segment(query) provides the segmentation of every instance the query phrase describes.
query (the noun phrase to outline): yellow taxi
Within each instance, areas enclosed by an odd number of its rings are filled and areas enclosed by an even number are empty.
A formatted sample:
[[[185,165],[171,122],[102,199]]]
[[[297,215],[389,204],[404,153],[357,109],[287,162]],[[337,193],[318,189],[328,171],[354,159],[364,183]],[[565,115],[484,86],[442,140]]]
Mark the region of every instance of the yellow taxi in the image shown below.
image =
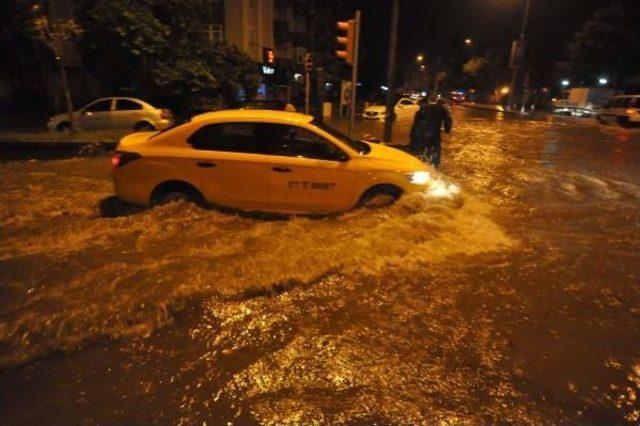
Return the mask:
[[[418,159],[400,150],[382,145],[352,140],[335,130],[314,120],[311,116],[293,112],[258,110],[228,110],[202,114],[194,117],[187,123],[159,132],[145,132],[128,135],[121,140],[112,159],[115,190],[118,197],[129,203],[146,206],[182,199],[241,210],[289,213],[326,213],[346,211],[355,207],[389,204],[399,198],[403,193],[428,190],[433,181],[429,167]]]

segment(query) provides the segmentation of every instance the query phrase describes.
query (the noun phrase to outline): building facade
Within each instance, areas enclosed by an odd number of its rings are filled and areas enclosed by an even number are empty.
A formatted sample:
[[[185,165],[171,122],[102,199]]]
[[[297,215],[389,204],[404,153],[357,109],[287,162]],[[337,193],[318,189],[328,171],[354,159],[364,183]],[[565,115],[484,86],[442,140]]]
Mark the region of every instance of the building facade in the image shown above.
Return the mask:
[[[245,53],[257,62],[261,62],[263,47],[274,49],[274,0],[224,0],[224,36],[226,41],[231,44],[236,46],[241,51]]]

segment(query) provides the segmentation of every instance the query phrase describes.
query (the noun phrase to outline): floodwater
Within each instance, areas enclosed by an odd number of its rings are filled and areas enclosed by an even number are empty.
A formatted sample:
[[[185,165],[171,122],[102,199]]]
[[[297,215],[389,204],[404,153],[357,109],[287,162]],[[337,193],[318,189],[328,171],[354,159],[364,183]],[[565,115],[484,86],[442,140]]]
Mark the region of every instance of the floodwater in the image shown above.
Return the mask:
[[[463,188],[461,201],[410,195],[387,209],[362,210],[327,218],[259,218],[176,204],[144,211],[110,209],[109,163],[106,158],[0,163],[0,420],[7,424],[168,424],[335,424],[639,423],[640,415],[640,132],[557,119],[522,120],[486,112],[456,110],[454,133],[444,141],[442,176]]]

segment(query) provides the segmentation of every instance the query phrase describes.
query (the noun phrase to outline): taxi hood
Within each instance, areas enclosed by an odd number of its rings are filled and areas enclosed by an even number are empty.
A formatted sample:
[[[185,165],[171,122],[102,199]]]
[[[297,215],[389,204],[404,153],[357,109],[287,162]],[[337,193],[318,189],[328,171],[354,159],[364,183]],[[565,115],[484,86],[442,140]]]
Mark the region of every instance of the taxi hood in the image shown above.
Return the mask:
[[[414,170],[418,170],[425,169],[426,165],[417,158],[399,149],[380,144],[366,142],[371,148],[370,152],[362,157],[370,160],[388,164],[403,168]]]

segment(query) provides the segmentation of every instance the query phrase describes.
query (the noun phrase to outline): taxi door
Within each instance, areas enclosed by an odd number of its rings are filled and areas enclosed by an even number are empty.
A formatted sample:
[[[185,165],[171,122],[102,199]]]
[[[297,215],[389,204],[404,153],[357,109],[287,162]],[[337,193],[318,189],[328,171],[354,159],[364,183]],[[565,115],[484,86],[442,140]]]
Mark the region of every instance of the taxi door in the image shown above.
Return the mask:
[[[256,130],[255,123],[235,122],[206,125],[195,132],[189,139],[189,143],[194,150],[190,154],[189,163],[190,171],[196,175],[203,195],[207,201],[216,205],[247,210],[265,210],[269,208],[269,184],[268,179],[269,157],[263,154],[264,147],[255,136]]]
[[[305,128],[286,125],[271,125],[271,154],[269,176],[270,203],[273,209],[278,211],[319,213],[346,210],[352,207],[355,178],[354,172],[349,168],[349,157],[329,141]]]

